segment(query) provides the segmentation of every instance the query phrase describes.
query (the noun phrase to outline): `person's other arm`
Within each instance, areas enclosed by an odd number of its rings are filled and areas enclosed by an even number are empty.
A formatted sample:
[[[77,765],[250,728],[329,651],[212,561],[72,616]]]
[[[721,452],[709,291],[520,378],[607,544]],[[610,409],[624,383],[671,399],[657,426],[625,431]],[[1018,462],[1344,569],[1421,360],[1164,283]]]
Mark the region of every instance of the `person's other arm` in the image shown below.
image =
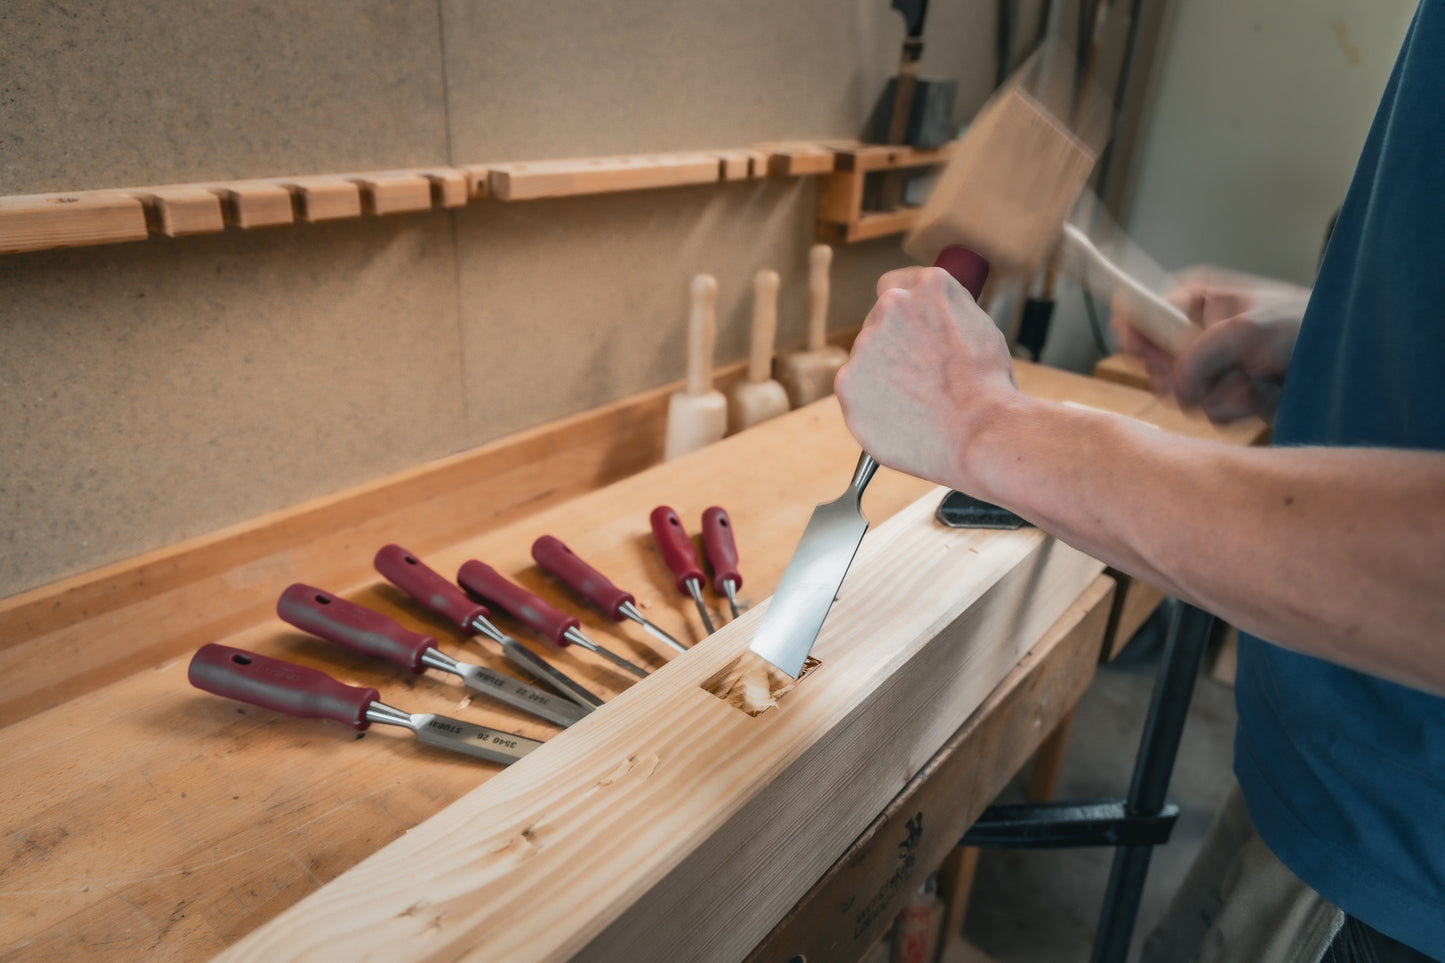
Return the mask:
[[[879,280],[880,295],[836,384],[845,419],[856,438],[881,463],[1003,505],[1097,558],[1214,612],[1238,627],[1287,646],[1425,689],[1445,693],[1445,454],[1368,449],[1250,449],[1170,435],[1124,418],[1031,399],[1018,392],[1008,351],[994,323],[942,270],[921,268],[889,273]]]

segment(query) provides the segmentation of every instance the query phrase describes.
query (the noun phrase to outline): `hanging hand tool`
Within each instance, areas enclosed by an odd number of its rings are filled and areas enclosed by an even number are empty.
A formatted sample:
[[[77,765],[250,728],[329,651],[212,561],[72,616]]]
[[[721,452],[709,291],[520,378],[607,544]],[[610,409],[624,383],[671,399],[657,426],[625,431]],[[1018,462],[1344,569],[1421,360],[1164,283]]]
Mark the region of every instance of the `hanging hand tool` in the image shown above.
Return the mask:
[[[847,490],[836,500],[816,507],[788,564],[749,649],[793,678],[798,678],[869,524],[861,512],[861,497],[879,464],[865,452],[860,456]],[[934,265],[946,269],[976,300],[988,275],[988,261],[967,247],[956,245],[944,248]]]
[[[635,605],[635,596],[619,588],[604,575],[579,557],[563,542],[551,535],[543,535],[536,540],[531,548],[532,557],[543,570],[556,577],[599,607],[616,622],[625,618],[635,621],[656,638],[680,652],[688,651],[680,642],[644,617]]]
[[[678,591],[685,596],[690,595],[695,603],[707,633],[711,636],[716,630],[702,598],[701,590],[705,582],[705,577],[699,565],[692,541],[683,526],[675,510],[667,506],[658,506],[650,513],[650,521],[655,543],[665,563],[675,576]]]
[[[738,555],[729,515],[722,507],[714,506],[705,510],[702,516],[703,537],[706,556],[714,574],[713,587],[717,594],[727,596],[733,619],[739,618],[740,612],[736,591],[742,586],[742,577],[738,570]]]
[[[463,564],[458,574],[458,581],[468,592],[494,603],[511,615],[552,640],[559,648],[574,643],[608,659],[617,665],[641,677],[647,677],[645,670],[597,644],[580,631],[580,620],[556,609],[539,597],[507,579],[491,567],[479,561],[472,560]]]
[[[379,573],[415,600],[455,623],[465,631],[481,633],[496,642],[510,661],[585,709],[595,708],[603,704],[600,698],[501,631],[491,622],[488,607],[468,598],[462,590],[398,545],[390,544],[378,551],[374,564]]]
[[[386,659],[418,673],[429,667],[457,675],[471,689],[565,727],[578,721],[590,710],[482,666],[460,662],[439,651],[433,638],[411,631],[384,615],[308,585],[297,583],[287,588],[278,599],[277,614],[286,622],[309,633],[360,654]]]
[[[440,747],[508,765],[541,746],[541,742],[440,715],[428,713],[409,714],[380,702],[378,689],[348,686],[318,670],[212,642],[195,652],[187,674],[192,685],[207,692],[301,718],[331,719],[363,731],[373,722],[407,728],[423,743]]]

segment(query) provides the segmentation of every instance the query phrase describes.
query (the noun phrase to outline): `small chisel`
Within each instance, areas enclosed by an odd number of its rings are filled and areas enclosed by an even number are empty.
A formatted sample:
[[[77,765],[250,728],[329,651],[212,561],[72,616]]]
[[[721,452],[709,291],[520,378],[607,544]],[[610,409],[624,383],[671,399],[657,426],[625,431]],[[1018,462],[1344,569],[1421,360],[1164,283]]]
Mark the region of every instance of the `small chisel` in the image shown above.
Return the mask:
[[[738,554],[728,513],[722,507],[714,506],[705,510],[702,516],[703,541],[708,562],[714,573],[713,586],[717,594],[726,596],[734,620],[741,614],[736,591],[742,587],[742,577],[738,569]]]
[[[507,579],[491,567],[479,561],[472,560],[462,564],[457,577],[458,583],[469,592],[498,606],[533,629],[549,638],[560,647],[574,643],[608,659],[617,665],[641,677],[648,675],[645,670],[597,644],[580,631],[580,618],[563,613],[532,593]]]
[[[658,506],[651,513],[649,518],[656,545],[664,561],[676,578],[678,592],[693,599],[708,635],[716,631],[703,600],[701,590],[705,582],[705,577],[699,565],[692,541],[683,526],[675,510],[667,506]]]
[[[598,606],[612,619],[619,622],[626,618],[636,622],[656,638],[680,652],[688,651],[680,642],[643,616],[635,605],[635,596],[619,588],[599,571],[576,555],[565,543],[551,535],[543,535],[535,541],[531,550],[532,556],[540,567]]]
[[[543,744],[538,741],[432,713],[410,714],[381,703],[376,688],[347,686],[321,671],[213,642],[195,652],[187,674],[192,685],[207,692],[301,718],[331,719],[363,731],[373,722],[409,728],[420,742],[503,764],[513,763]]]
[[[387,616],[311,586],[296,583],[287,588],[278,600],[277,613],[284,621],[311,634],[360,654],[386,659],[418,673],[432,667],[459,676],[468,688],[565,727],[578,721],[591,710],[479,665],[462,663],[439,651],[433,638],[407,629]]]
[[[528,673],[584,708],[591,709],[602,705],[603,701],[583,686],[498,629],[490,620],[490,612],[487,607],[468,598],[462,590],[398,545],[390,544],[378,551],[374,564],[379,573],[418,602],[455,623],[465,631],[481,633],[498,644],[507,658]]]

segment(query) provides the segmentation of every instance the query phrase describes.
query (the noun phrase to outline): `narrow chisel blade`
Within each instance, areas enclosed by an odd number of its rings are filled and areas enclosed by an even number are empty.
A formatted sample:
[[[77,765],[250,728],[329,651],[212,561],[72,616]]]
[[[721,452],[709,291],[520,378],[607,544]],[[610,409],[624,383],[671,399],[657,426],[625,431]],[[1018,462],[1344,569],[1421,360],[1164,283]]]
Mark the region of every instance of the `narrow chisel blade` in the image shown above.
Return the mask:
[[[507,658],[540,681],[550,686],[579,706],[589,711],[603,705],[601,699],[560,671],[556,669],[516,641],[510,638],[500,643]]]
[[[839,498],[815,508],[749,649],[792,677],[798,678],[869,524],[861,512],[861,497],[878,464],[865,454],[861,456],[848,489]]]
[[[507,676],[478,665],[465,665],[458,668],[464,683],[473,690],[565,727],[581,720],[592,709],[581,707],[566,699],[545,692]]]
[[[410,714],[411,728],[419,741],[425,744],[453,750],[467,755],[504,764],[511,764],[541,746],[541,742],[444,716],[427,713]]]

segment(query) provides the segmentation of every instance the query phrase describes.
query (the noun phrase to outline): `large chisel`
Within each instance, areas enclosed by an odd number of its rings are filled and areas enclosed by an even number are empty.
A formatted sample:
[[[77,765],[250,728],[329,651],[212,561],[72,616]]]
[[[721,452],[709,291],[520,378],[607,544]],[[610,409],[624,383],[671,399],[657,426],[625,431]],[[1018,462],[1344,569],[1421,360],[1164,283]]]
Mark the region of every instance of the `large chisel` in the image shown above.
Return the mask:
[[[420,742],[507,765],[541,746],[541,742],[444,716],[428,713],[408,713],[382,703],[376,688],[347,686],[321,671],[213,642],[195,652],[187,674],[192,685],[208,692],[297,717],[330,719],[364,731],[372,722],[408,728]]]
[[[839,498],[815,508],[749,649],[791,677],[798,678],[869,524],[861,511],[861,497],[879,464],[865,452],[860,456],[847,489]],[[988,261],[967,247],[955,245],[944,248],[934,263],[949,272],[977,300],[988,274]]]

